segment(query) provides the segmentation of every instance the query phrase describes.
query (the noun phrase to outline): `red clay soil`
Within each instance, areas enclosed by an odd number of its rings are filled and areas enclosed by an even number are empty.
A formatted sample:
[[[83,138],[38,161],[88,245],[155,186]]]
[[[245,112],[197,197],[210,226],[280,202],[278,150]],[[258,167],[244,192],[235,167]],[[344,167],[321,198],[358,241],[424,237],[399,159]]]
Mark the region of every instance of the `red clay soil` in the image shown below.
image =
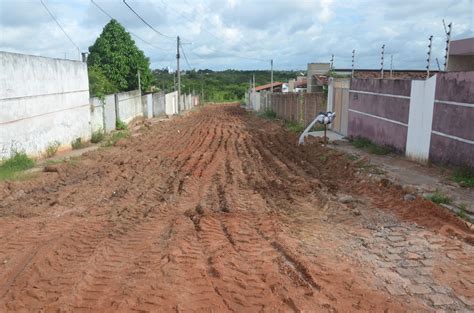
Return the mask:
[[[466,239],[473,235],[453,217],[442,213],[433,205],[420,199],[409,203],[402,200],[403,192],[395,186],[381,186],[357,175],[352,162],[344,155],[315,144],[296,146],[297,136],[289,133],[276,123],[262,119],[234,105],[209,106],[167,122],[157,123],[129,139],[121,140],[113,147],[89,153],[78,160],[50,166],[49,170],[28,181],[0,183],[0,312],[29,311],[85,311],[108,312],[136,311],[169,312],[339,312],[357,311],[398,312],[429,311],[434,309],[421,298],[404,298],[387,291],[369,267],[362,264],[353,250],[360,238],[349,234],[371,235],[367,223],[383,225],[380,212],[392,212],[400,223],[415,221],[433,237],[442,226]],[[361,199],[356,208],[337,202],[339,194],[350,194]]]

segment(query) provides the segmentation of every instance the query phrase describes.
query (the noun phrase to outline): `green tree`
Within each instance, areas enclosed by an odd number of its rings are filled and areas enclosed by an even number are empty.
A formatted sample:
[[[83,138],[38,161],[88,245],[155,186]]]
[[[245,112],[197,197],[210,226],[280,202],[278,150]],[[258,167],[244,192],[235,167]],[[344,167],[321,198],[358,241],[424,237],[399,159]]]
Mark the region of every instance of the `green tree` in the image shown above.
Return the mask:
[[[91,96],[104,97],[105,95],[114,93],[118,91],[115,87],[105,76],[101,69],[98,66],[94,65],[88,67],[89,84],[89,88]]]
[[[130,35],[120,23],[113,19],[104,27],[102,32],[93,45],[89,47],[89,54],[88,63],[89,69],[95,66],[94,70],[99,69],[103,74],[108,82],[110,82],[115,90],[122,91],[134,90],[138,88],[138,79],[137,74],[140,70],[141,86],[142,90],[147,90],[153,82],[154,78],[150,69],[150,61],[136,45]]]

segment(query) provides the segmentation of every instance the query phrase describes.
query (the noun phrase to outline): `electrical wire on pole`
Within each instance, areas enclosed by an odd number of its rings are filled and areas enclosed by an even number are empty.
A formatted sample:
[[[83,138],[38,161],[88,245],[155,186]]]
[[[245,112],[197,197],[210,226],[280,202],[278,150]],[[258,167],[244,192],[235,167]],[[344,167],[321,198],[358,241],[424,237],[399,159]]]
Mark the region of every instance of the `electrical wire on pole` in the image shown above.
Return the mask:
[[[194,69],[193,68],[190,64],[184,50],[183,45],[184,44],[180,43],[181,50],[187,64],[190,70]]]
[[[135,11],[126,1],[127,0],[122,0],[125,5],[138,17],[141,21],[156,33],[161,36],[169,39],[173,39],[174,37],[166,35],[159,31],[150,24]]]
[[[41,3],[45,9],[58,26],[69,40],[76,48],[78,52],[79,57],[79,61],[81,58],[81,52],[79,47],[72,39],[64,29],[62,26],[59,22],[46,5],[43,1],[44,0],[40,0]]]

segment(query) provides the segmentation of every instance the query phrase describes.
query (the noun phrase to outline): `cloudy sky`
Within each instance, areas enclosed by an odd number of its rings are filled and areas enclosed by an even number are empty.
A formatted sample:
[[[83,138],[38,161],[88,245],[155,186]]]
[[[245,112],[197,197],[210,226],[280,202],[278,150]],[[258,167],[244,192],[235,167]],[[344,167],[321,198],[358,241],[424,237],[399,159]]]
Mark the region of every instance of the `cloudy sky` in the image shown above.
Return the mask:
[[[433,35],[433,59],[437,58],[443,63],[445,35],[442,20],[453,23],[453,39],[474,37],[474,0],[300,0],[296,1],[282,0],[127,0],[128,4],[133,8],[160,33],[173,38],[168,38],[157,34],[136,17],[121,0],[96,0],[94,1],[135,35],[134,40],[150,59],[153,68],[175,67],[176,36],[180,35],[185,43],[184,50],[191,67],[217,69],[269,69],[269,60],[274,59],[275,69],[305,69],[308,62],[328,62],[333,54],[335,68],[350,68],[352,50],[356,49],[356,68],[380,68],[380,52],[382,44],[386,45],[386,67],[390,66],[390,56],[393,55],[393,68],[398,69],[423,69],[426,65],[426,55],[429,35]],[[0,50],[59,58],[79,59],[77,50],[49,15],[39,0],[0,0]],[[110,18],[103,13],[89,0],[42,0],[82,52],[87,51]]]

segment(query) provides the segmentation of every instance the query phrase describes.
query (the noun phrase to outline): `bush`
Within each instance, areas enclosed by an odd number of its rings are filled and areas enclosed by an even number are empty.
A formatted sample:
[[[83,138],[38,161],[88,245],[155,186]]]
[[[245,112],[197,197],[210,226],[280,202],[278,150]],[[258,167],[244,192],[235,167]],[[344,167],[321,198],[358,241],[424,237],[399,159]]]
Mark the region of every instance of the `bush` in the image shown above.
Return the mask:
[[[118,91],[115,87],[105,76],[101,69],[97,66],[89,66],[88,69],[89,83],[89,87],[91,96],[102,98],[109,94],[112,94]]]
[[[0,180],[9,179],[14,178],[17,173],[24,170],[34,167],[35,163],[32,159],[27,156],[25,152],[14,151],[9,159],[3,161],[0,166]]]
[[[261,116],[269,119],[275,119],[277,116],[276,112],[275,112],[271,109],[266,109],[262,114],[261,112]]]
[[[83,142],[82,143],[82,138],[78,137],[80,138],[77,138],[71,142],[72,149],[74,149],[74,150],[83,148],[85,146]]]
[[[60,144],[60,142],[56,141],[52,142],[54,143],[49,144],[45,151],[44,156],[47,158],[53,157],[57,152],[59,148]]]
[[[127,124],[120,120],[117,120],[116,123],[116,130],[127,130],[128,128]]]
[[[104,140],[105,136],[105,133],[101,130],[103,129],[100,129],[92,133],[91,140],[92,143],[98,143]]]

